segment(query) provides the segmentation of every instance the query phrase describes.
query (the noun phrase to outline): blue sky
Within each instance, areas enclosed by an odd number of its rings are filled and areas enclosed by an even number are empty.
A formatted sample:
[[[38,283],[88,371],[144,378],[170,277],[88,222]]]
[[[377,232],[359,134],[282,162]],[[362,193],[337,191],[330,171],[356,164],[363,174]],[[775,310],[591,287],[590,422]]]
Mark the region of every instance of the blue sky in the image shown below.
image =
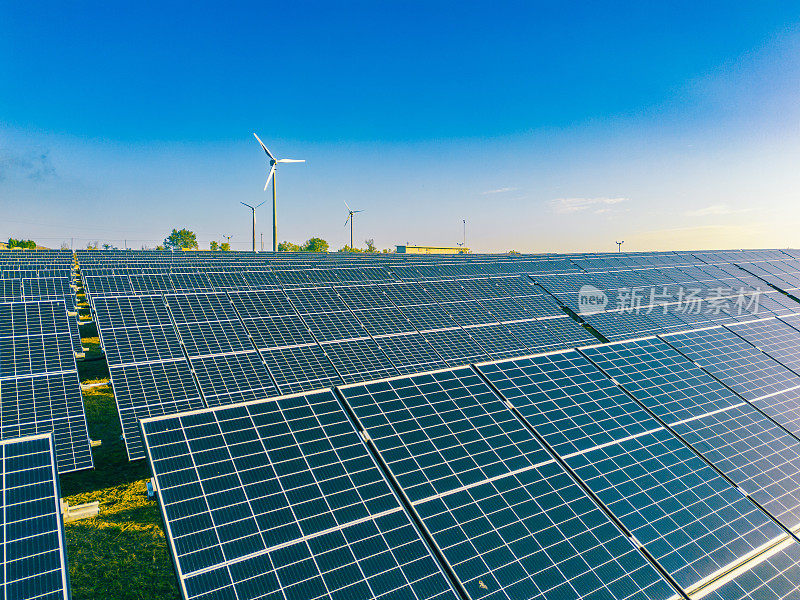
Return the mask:
[[[356,217],[356,241],[372,236],[380,248],[405,243],[449,245],[461,240],[461,219],[467,219],[467,244],[477,251],[568,251],[616,249],[614,240],[624,239],[629,250],[800,245],[800,167],[800,7],[790,2],[551,3],[318,2],[204,4],[31,2],[0,5],[0,237],[30,237],[53,247],[74,237],[76,247],[94,239],[132,247],[157,244],[173,226],[194,229],[203,245],[226,234],[238,248],[250,247],[249,211],[237,203],[266,200],[264,158],[251,134],[256,130],[275,154],[309,161],[283,167],[278,180],[279,238],[300,241],[317,234],[338,248],[349,240],[344,202],[366,211]],[[269,203],[259,210],[258,229],[271,244]]]

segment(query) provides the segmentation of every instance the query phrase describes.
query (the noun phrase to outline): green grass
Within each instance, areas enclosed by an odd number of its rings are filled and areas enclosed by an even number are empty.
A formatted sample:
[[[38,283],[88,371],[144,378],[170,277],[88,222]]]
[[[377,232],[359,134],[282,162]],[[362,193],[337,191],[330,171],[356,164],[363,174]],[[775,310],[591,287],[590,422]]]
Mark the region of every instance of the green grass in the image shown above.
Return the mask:
[[[96,501],[100,501],[100,514],[96,517],[65,524],[72,593],[73,600],[178,600],[180,596],[162,525],[160,512],[156,502],[147,498],[146,487],[149,469],[145,461],[128,462],[112,390],[109,386],[100,386],[83,391],[88,428],[91,439],[102,441],[101,447],[94,448],[94,470],[67,474],[60,477],[62,495],[71,505]],[[86,350],[86,360],[77,362],[82,383],[108,382],[107,363],[101,354],[95,325],[82,326],[82,342]]]

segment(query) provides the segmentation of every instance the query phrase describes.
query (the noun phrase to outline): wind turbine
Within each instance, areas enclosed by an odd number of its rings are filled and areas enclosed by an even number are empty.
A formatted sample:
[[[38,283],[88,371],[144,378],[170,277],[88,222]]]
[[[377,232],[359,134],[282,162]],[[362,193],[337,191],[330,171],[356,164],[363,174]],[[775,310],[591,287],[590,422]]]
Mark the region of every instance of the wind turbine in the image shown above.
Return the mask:
[[[252,249],[254,253],[256,249],[255,244],[255,237],[256,219],[255,210],[267,201],[263,201],[263,202],[256,206],[255,207],[243,202],[239,202],[252,210]]]
[[[352,210],[346,202],[344,202],[348,210],[348,216],[345,222],[344,226],[347,226],[349,220],[350,224],[350,248],[353,249],[353,230],[354,214],[364,212],[363,210]]]
[[[253,134],[269,158],[269,163],[270,167],[264,189],[266,192],[271,179],[273,184],[273,252],[277,252],[277,226],[276,173],[277,163],[302,163],[306,160],[290,159],[276,159],[272,153],[267,148],[255,132]],[[255,241],[252,248],[255,250]]]
[[[618,246],[618,252],[621,252],[621,246],[624,242],[624,240],[622,241],[615,241],[615,242]]]

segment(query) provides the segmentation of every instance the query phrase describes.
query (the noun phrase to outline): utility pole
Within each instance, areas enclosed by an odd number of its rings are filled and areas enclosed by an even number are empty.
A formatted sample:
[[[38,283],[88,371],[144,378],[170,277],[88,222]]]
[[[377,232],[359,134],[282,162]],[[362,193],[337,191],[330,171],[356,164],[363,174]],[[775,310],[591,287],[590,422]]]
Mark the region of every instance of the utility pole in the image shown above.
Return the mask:
[[[263,232],[260,233],[261,250],[262,252],[264,251],[263,238]]]
[[[615,242],[618,246],[618,252],[621,252],[621,246],[624,242],[624,240],[622,241],[615,241]]]
[[[466,219],[462,220],[463,224],[463,237],[462,246],[465,247],[466,239]]]

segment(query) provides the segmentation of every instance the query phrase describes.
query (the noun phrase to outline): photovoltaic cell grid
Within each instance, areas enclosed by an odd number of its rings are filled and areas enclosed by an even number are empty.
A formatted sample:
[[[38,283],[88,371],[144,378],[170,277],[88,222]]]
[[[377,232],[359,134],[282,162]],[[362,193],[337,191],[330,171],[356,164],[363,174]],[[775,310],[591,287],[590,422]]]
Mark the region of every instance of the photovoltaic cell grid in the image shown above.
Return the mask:
[[[782,535],[782,531],[750,502],[642,409],[578,352],[570,352],[478,365],[478,369],[521,413],[686,591],[741,560],[746,553]]]
[[[60,512],[58,480],[51,434],[0,441],[2,456],[2,547],[3,567],[0,573],[0,588],[3,598],[18,600],[65,600],[69,598],[69,587],[64,535]]]
[[[660,340],[644,340],[611,346],[585,349],[587,355],[673,430],[787,527],[793,528],[800,524],[800,441],[751,405],[728,390],[708,374]],[[700,413],[700,408],[705,402],[706,413]],[[691,413],[690,417],[680,417]]]
[[[800,371],[800,332],[787,323],[775,318],[731,324],[729,329],[742,337],[788,368],[796,372]]]
[[[79,380],[71,344],[68,320],[63,301],[8,302],[0,305],[0,440],[53,432],[59,473],[92,467],[92,459]]]
[[[675,593],[605,515],[470,368],[458,369],[339,388],[375,447],[472,598],[667,598]]]
[[[201,394],[207,405],[212,406],[261,399],[280,394],[268,369],[253,344],[233,305],[225,293],[205,294],[169,295],[165,297],[179,336],[189,356],[190,362],[198,381]]]
[[[727,328],[715,327],[715,328],[661,336],[663,340],[716,377],[746,399],[750,400],[795,387],[800,387],[800,377]]]
[[[331,391],[219,408],[141,422],[163,514],[184,594],[188,598],[278,598],[289,600],[372,598],[457,599],[453,590]]]
[[[181,348],[178,336],[163,298],[159,295],[142,295],[133,297],[111,296],[94,298],[98,331],[109,366],[109,371],[128,455],[131,460],[144,459],[144,453],[138,419],[202,408],[206,406],[201,397]]]

